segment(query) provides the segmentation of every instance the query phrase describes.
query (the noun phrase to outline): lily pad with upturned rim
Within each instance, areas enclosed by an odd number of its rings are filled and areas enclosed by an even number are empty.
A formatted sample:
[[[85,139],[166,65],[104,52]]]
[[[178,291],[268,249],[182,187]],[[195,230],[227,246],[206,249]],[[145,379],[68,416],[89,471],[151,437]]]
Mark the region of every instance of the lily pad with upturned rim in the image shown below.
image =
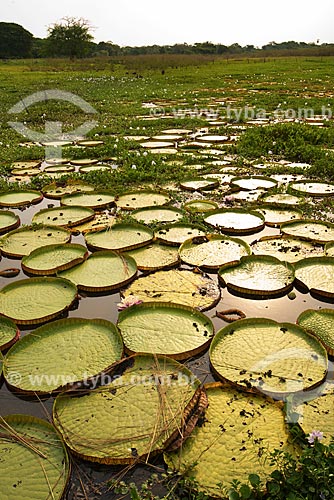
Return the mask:
[[[186,263],[194,266],[203,267],[207,269],[218,269],[224,264],[238,260],[243,256],[251,255],[251,249],[247,243],[240,239],[214,234],[208,234],[206,235],[192,238],[184,242],[179,249],[179,252],[181,260]]]
[[[158,207],[155,206],[151,207],[147,207],[139,209],[134,210],[131,214],[133,218],[142,223],[147,224],[152,224],[153,222],[157,222],[161,223],[165,222],[169,223],[176,222],[183,217],[183,213],[180,209],[173,207]]]
[[[73,283],[67,280],[60,278],[42,277],[44,278],[33,278],[17,281],[3,287],[0,292],[0,314],[11,319],[16,323],[20,325],[39,324],[51,320],[69,308],[77,297],[77,288]]]
[[[132,281],[136,277],[137,271],[137,266],[135,260],[131,257],[126,255],[122,255],[112,251],[100,251],[92,254],[82,263],[72,268],[58,273],[59,277],[67,279],[76,285],[80,289],[89,292],[101,292],[114,290],[126,285]]]
[[[0,449],[1,459],[0,463],[1,489],[3,498],[14,500],[44,500],[48,498],[54,500],[62,500],[70,475],[70,464],[65,445],[53,426],[44,420],[29,415],[8,415],[0,418]]]
[[[184,209],[187,211],[191,213],[202,213],[209,212],[213,210],[218,209],[218,204],[215,202],[207,200],[193,200],[186,203],[185,202]]]
[[[295,208],[287,207],[275,207],[269,205],[265,206],[259,206],[255,208],[264,215],[266,225],[274,227],[290,221],[295,220],[302,219],[303,213],[302,211]]]
[[[87,245],[96,250],[115,250],[124,252],[125,251],[145,246],[153,241],[153,232],[148,227],[141,224],[123,223],[119,223],[101,231],[90,231],[84,234]]]
[[[91,209],[84,206],[65,206],[61,207],[58,207],[43,209],[38,212],[34,215],[32,219],[32,223],[48,225],[52,226],[71,227],[90,221],[94,218],[95,214],[94,210]]]
[[[52,226],[25,226],[8,233],[4,236],[0,238],[0,248],[3,255],[10,257],[15,257],[20,258],[29,254],[37,248],[51,244],[63,244],[69,242],[71,239],[71,233],[67,230],[65,228]]]
[[[55,182],[46,186],[42,189],[44,196],[51,199],[60,199],[63,195],[71,194],[84,191],[85,192],[93,191],[94,187],[88,184],[81,181],[71,180],[64,183]]]
[[[313,180],[301,180],[299,181],[291,182],[289,185],[289,189],[293,192],[300,193],[304,195],[316,197],[317,196],[321,197],[330,196],[334,196],[334,182],[325,182]]]
[[[0,192],[0,206],[7,207],[17,207],[24,206],[32,204],[36,204],[40,202],[43,198],[43,196],[41,192],[33,190],[11,190],[13,191]]]
[[[181,245],[183,242],[192,237],[200,236],[204,236],[207,232],[205,227],[198,225],[194,225],[187,223],[178,223],[174,224],[167,224],[160,228],[155,231],[154,235],[156,239],[170,245],[177,246]]]
[[[18,215],[17,215],[13,212],[5,210],[1,210],[0,213],[0,234],[2,234],[15,229],[20,226],[20,219]]]
[[[319,393],[319,397],[315,397],[313,396],[311,400],[307,401],[305,397],[302,404],[296,404],[293,407],[294,413],[298,418],[298,423],[306,435],[311,434],[315,430],[320,430],[323,435],[321,442],[325,445],[329,445],[332,441],[334,433],[334,417],[333,413],[334,395],[333,391],[328,392],[330,393],[324,394]],[[298,398],[296,402],[298,403]]]
[[[203,220],[211,226],[218,227],[225,233],[238,235],[239,234],[248,234],[259,231],[264,228],[265,222],[264,216],[259,212],[242,209],[235,208],[231,209],[219,209],[214,211]]]
[[[207,178],[208,179],[199,178],[195,178],[190,180],[181,182],[180,187],[185,190],[192,191],[203,191],[212,190],[218,187],[219,187],[219,181],[220,180]]]
[[[309,309],[302,312],[297,319],[297,323],[307,331],[316,336],[322,343],[325,347],[329,355],[334,356],[334,310],[330,309],[323,309],[317,310]]]
[[[277,258],[283,261],[294,263],[304,258],[316,256],[317,257],[324,256],[324,250],[323,245],[318,244],[283,235],[276,236],[266,236],[254,241],[251,245],[252,252],[256,255],[269,255]]]
[[[281,225],[281,232],[287,235],[310,241],[314,241],[318,243],[326,243],[334,240],[334,224],[328,222],[310,219],[303,219],[298,221],[288,222]]]
[[[293,448],[289,444],[289,433],[281,403],[276,402],[257,394],[247,394],[228,384],[213,383],[204,385],[209,404],[205,414],[205,419],[203,424],[196,427],[190,437],[178,451],[171,453],[165,453],[164,457],[169,469],[176,470],[181,475],[196,481],[197,488],[201,492],[217,498],[221,497],[222,489],[219,485],[224,488],[229,489],[233,480],[237,479],[241,482],[246,484],[249,479],[250,470],[260,476],[262,480],[269,478],[274,469],[268,457],[270,450],[276,449],[293,454]]]
[[[92,209],[101,209],[111,205],[115,205],[115,197],[109,192],[100,190],[98,191],[81,192],[77,193],[69,194],[62,196],[60,201],[61,205],[70,206],[75,206],[88,207]]]
[[[12,346],[18,340],[20,336],[20,332],[16,325],[13,321],[9,319],[4,317],[0,317],[0,352],[5,350]]]
[[[267,193],[260,196],[261,201],[265,203],[270,203],[278,205],[297,205],[303,203],[304,201],[303,197],[299,196],[292,195],[287,193],[279,193],[267,194]]]
[[[38,328],[31,333],[26,335],[9,350],[5,358],[3,370],[5,378],[9,385],[22,392],[30,392],[47,394],[72,384],[84,381],[96,376],[102,372],[107,372],[111,366],[122,358],[123,348],[122,339],[115,325],[104,319],[93,319],[69,318],[52,322]]]
[[[175,247],[168,245],[160,244],[155,242],[145,247],[142,247],[138,249],[127,251],[127,255],[131,257],[136,261],[138,269],[144,271],[153,271],[178,265],[180,261],[178,251]]]
[[[240,177],[235,177],[231,179],[231,183],[232,187],[236,187],[248,190],[264,189],[268,189],[273,188],[277,186],[277,181],[269,177],[261,176],[238,176]]]
[[[44,168],[44,173],[49,174],[65,174],[70,173],[75,171],[75,167],[72,165],[67,165],[59,164],[61,165],[56,165],[48,166]]]
[[[157,191],[145,190],[140,191],[134,191],[123,194],[116,198],[116,202],[117,206],[123,209],[128,210],[133,210],[153,206],[162,206],[166,204],[171,200],[168,194]]]
[[[272,296],[278,296],[282,294],[287,293],[291,290],[295,276],[294,269],[290,263],[277,259],[274,257],[262,255],[250,255],[252,256],[241,257],[240,261],[226,264],[221,267],[218,272],[219,279],[222,284],[235,292],[247,295]]]
[[[278,323],[272,320],[263,318],[250,318],[236,321],[218,331],[210,347],[210,360],[215,373],[224,380],[228,380],[247,389],[255,388],[264,393],[269,394],[276,398],[284,398],[290,394],[308,390],[320,384],[327,375],[328,365],[327,352],[321,343],[312,335],[299,326],[291,323]]]
[[[160,271],[153,273],[148,276],[143,276],[133,282],[127,289],[122,291],[122,295],[126,298],[133,295],[144,302],[169,302],[186,305],[203,311],[212,308],[219,302],[221,295],[220,288],[210,277],[205,274],[186,270],[171,270],[167,271]]]
[[[334,298],[334,257],[311,257],[309,258],[303,259],[294,264],[295,270],[295,276],[297,281],[302,287],[306,287],[306,289],[318,295],[330,298]]]
[[[190,307],[178,304],[160,302],[156,303],[144,303],[127,309],[119,314],[117,325],[121,333],[127,352],[131,354],[141,352],[166,355],[178,360],[183,360],[196,355],[205,350],[211,341],[214,334],[213,324],[207,316]]]
[[[87,248],[79,244],[64,244],[62,245],[48,245],[34,250],[27,256],[23,257],[21,265],[24,271],[31,274],[42,275],[50,275],[55,274],[59,271],[68,269],[84,261],[88,256]]]
[[[200,383],[186,367],[169,358],[153,355],[137,355],[123,361],[119,372],[110,383],[94,390],[76,394],[63,393],[56,398],[53,409],[53,421],[68,446],[75,455],[90,461],[108,464],[131,464],[162,451],[172,437],[182,435],[186,416],[201,391],[199,387]]]

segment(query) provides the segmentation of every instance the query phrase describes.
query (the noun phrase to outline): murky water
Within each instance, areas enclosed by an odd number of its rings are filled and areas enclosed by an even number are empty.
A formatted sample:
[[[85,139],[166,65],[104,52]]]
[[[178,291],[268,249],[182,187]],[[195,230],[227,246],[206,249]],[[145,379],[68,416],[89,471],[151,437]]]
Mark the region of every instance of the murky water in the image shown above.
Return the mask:
[[[300,313],[306,309],[334,308],[334,301],[319,300],[308,294],[304,294],[294,288],[297,297],[292,301],[287,296],[266,300],[255,300],[232,295],[225,287],[222,291],[222,297],[218,305],[205,313],[213,322],[216,331],[225,326],[225,322],[216,316],[216,312],[232,308],[241,310],[248,317],[269,318],[277,321],[288,322],[295,322]],[[87,498],[92,499],[98,498],[104,500],[118,498],[115,494],[101,487],[97,484],[122,475],[123,467],[110,467],[91,464],[76,460],[73,469],[71,484],[66,498],[70,500],[85,498],[78,480],[79,475],[83,483],[87,488]],[[2,379],[0,383],[0,414],[21,413],[49,419],[52,412],[53,397],[29,398],[10,391]],[[104,318],[116,324],[118,315],[117,304],[120,300],[120,293],[111,293],[97,296],[82,293],[79,300],[73,309],[65,313],[69,317],[96,318]],[[209,364],[208,351],[201,356],[187,361],[186,365],[204,382],[209,382],[214,380]],[[163,469],[163,460],[158,457],[153,468],[148,466],[139,466],[131,469],[125,477],[140,484],[152,473]],[[41,203],[23,210],[12,210],[20,216],[21,224],[29,224],[34,213],[51,205],[58,206],[58,201],[44,199]],[[242,238],[249,243],[263,236],[279,234],[279,229],[265,228],[264,231]],[[17,259],[1,258],[0,269],[15,267],[21,269],[21,262]],[[27,278],[22,269],[18,276],[10,279],[0,278],[1,288],[12,281]],[[83,236],[72,236],[72,243],[84,243]],[[29,329],[22,329],[22,335],[28,334]],[[212,279],[217,280],[217,274],[211,274]]]

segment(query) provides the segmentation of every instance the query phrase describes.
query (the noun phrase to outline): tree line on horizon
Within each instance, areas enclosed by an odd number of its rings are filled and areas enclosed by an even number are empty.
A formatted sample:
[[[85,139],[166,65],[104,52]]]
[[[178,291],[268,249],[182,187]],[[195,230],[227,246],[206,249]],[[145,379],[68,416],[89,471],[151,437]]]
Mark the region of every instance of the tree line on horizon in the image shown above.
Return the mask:
[[[129,46],[122,47],[110,41],[95,43],[92,35],[89,21],[80,18],[66,17],[48,28],[48,36],[43,39],[34,37],[31,33],[21,26],[15,23],[0,22],[0,59],[28,58],[63,57],[76,58],[106,56],[123,56],[171,54],[215,56],[221,56],[232,57],[237,55],[266,56],[282,53],[287,55],[304,54],[312,53],[312,55],[334,55],[334,43],[312,43],[289,41],[278,43],[273,41],[259,48],[252,45],[241,46],[238,42],[231,45],[217,44],[208,41],[191,44],[185,43],[178,43],[171,45]]]

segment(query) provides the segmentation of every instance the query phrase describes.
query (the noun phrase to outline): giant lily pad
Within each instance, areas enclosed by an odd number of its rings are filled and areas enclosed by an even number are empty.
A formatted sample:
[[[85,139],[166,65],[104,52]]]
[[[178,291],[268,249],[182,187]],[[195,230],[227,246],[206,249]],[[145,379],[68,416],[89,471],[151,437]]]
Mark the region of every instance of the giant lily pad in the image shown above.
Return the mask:
[[[196,480],[199,490],[215,497],[221,497],[220,483],[224,488],[229,489],[233,480],[237,479],[243,483],[247,483],[250,471],[257,474],[264,480],[269,476],[273,470],[268,454],[275,449],[292,452],[288,444],[289,436],[282,408],[280,404],[262,396],[254,394],[247,394],[226,384],[215,383],[204,386],[208,397],[209,405],[206,411],[204,424],[196,428],[180,450],[173,453],[165,453],[164,457],[169,467]]]
[[[126,349],[129,353],[144,352],[154,354],[164,354],[180,360],[186,359],[204,350],[210,342],[214,334],[213,324],[208,317],[196,310],[187,306],[160,302],[161,303],[144,303],[127,309],[119,314],[118,327],[123,338]]]
[[[140,355],[124,361],[121,371],[109,384],[94,390],[76,394],[62,394],[57,397],[53,410],[53,418],[55,425],[74,454],[91,461],[109,464],[134,463],[164,449],[166,443],[172,438],[183,434],[186,419],[199,397],[199,382],[188,369],[171,359],[160,356]]]
[[[295,415],[298,415],[298,423],[304,432],[306,434],[310,434],[315,430],[320,430],[323,434],[323,443],[328,445],[331,443],[334,432],[334,416],[333,411],[334,397],[333,390],[332,392],[320,396],[309,401],[305,401],[301,404],[297,405],[293,408]]]
[[[312,257],[310,258],[302,259],[295,264],[295,275],[298,282],[312,292],[322,296],[334,298],[334,259],[331,257]]]
[[[116,216],[108,215],[110,214],[105,212],[101,212],[95,214],[94,218],[88,222],[79,225],[75,227],[74,232],[80,232],[84,234],[89,231],[96,231],[108,228],[109,227],[116,223]]]
[[[38,224],[43,224],[52,226],[73,227],[80,224],[87,222],[93,219],[95,215],[94,210],[83,206],[66,206],[62,207],[57,207],[46,209],[41,210],[33,216],[32,222]]]
[[[300,181],[293,182],[289,184],[289,188],[293,191],[304,194],[310,196],[317,196],[321,197],[326,196],[334,196],[334,182],[325,182],[310,180],[302,180]]]
[[[218,204],[212,201],[206,200],[194,200],[187,202],[184,206],[185,210],[192,213],[202,213],[209,212],[213,210],[218,209]]]
[[[274,193],[272,194],[264,194],[261,196],[261,200],[266,203],[269,203],[281,205],[296,205],[300,204],[304,201],[302,197],[293,195],[286,193]]]
[[[297,323],[306,330],[316,336],[323,344],[330,355],[334,356],[334,310],[330,309],[326,309],[314,310],[310,309],[302,312],[298,318]]]
[[[0,449],[1,459],[0,463],[1,485],[1,494],[3,499],[18,500],[52,500],[61,500],[63,496],[70,474],[70,468],[68,456],[63,442],[53,426],[44,420],[29,415],[9,415],[4,418],[0,417]]]
[[[66,279],[56,278],[44,278],[34,278],[16,281],[4,287],[0,292],[0,313],[16,322],[14,323],[26,325],[42,323],[51,320],[69,308],[74,301],[77,295],[77,290],[75,285]]]
[[[0,247],[1,251],[5,256],[14,257],[21,257],[29,254],[37,248],[51,244],[63,244],[69,242],[71,238],[71,233],[65,229],[60,227],[44,226],[25,226],[8,233],[0,239]]]
[[[115,198],[110,192],[106,191],[90,191],[88,192],[84,192],[69,194],[64,195],[61,199],[61,204],[68,206],[75,206],[88,207],[94,209],[100,209],[114,204]]]
[[[39,275],[50,275],[55,274],[59,271],[67,269],[83,262],[88,255],[87,247],[77,244],[65,244],[61,245],[48,245],[34,250],[27,256],[22,259],[22,269],[28,273]]]
[[[122,339],[115,326],[108,321],[101,319],[91,319],[71,318],[56,321],[43,326],[26,335],[9,350],[5,359],[3,371],[5,378],[10,385],[23,392],[49,393],[67,385],[82,381],[88,382],[89,378],[109,369],[117,361],[121,360],[123,349]]]
[[[135,260],[137,264],[138,269],[145,271],[149,271],[161,269],[174,266],[179,264],[180,259],[179,258],[178,250],[174,247],[167,245],[156,243],[152,243],[151,245],[126,252],[130,256]]]
[[[178,246],[188,239],[198,236],[204,236],[206,232],[205,228],[201,226],[197,225],[191,225],[187,223],[178,223],[176,224],[165,225],[159,229],[155,231],[154,235],[156,239],[170,245]]]
[[[247,295],[276,296],[286,293],[291,289],[294,279],[294,270],[292,265],[287,262],[283,262],[274,257],[262,255],[241,257],[240,262],[235,262],[223,265],[218,272],[220,281],[230,289],[236,292]]]
[[[237,187],[248,190],[253,190],[261,188],[262,189],[269,189],[274,187],[278,184],[276,180],[269,177],[261,176],[241,176],[239,177],[235,177],[231,179],[232,186]]]
[[[164,205],[170,201],[170,199],[168,195],[164,193],[153,191],[146,191],[135,191],[123,194],[116,199],[117,206],[123,209],[130,210],[138,209],[146,207],[155,206],[160,206]]]
[[[295,208],[272,207],[270,206],[262,206],[257,208],[264,216],[266,225],[271,226],[276,226],[289,221],[300,219],[302,218],[302,211]]]
[[[145,246],[153,241],[153,232],[145,226],[140,224],[119,223],[114,225],[111,227],[101,231],[92,231],[85,234],[86,243],[93,249],[125,251]]]
[[[224,233],[231,234],[247,234],[259,231],[264,228],[265,222],[264,216],[260,213],[255,211],[233,208],[235,209],[219,209],[214,211],[204,219],[205,222],[215,227],[219,227]]]
[[[159,271],[148,276],[141,277],[132,283],[129,288],[122,292],[124,297],[136,296],[144,302],[169,302],[186,305],[201,310],[209,309],[219,302],[221,294],[219,287],[211,278],[204,274],[185,270],[172,270],[168,271]]]
[[[10,347],[19,339],[20,333],[15,323],[9,319],[4,317],[0,317],[0,352]]]
[[[4,233],[14,229],[18,227],[20,225],[20,221],[19,216],[14,213],[14,212],[4,210],[0,210],[0,233]]]
[[[206,179],[200,178],[194,178],[194,179],[187,181],[183,181],[180,185],[180,187],[186,190],[191,191],[202,191],[211,190],[217,188],[219,185],[219,180],[215,179],[209,179],[211,178]]]
[[[327,353],[321,343],[313,336],[297,325],[288,323],[278,323],[268,319],[256,318],[238,320],[220,330],[216,335],[210,347],[210,359],[214,370],[222,378],[247,388],[253,387],[279,398],[284,397],[292,393],[307,390],[318,384],[326,377],[328,364]]]
[[[43,189],[43,193],[47,198],[56,199],[60,199],[62,196],[79,192],[86,192],[93,191],[94,187],[88,184],[82,182],[82,181],[71,180],[66,182],[55,182],[44,187]]]
[[[87,260],[70,269],[58,273],[58,276],[65,278],[76,284],[79,289],[91,292],[108,291],[116,289],[127,284],[135,278],[137,271],[137,265],[133,258],[126,255],[121,255],[112,251],[100,251],[89,256]]]
[[[334,224],[327,222],[320,221],[309,219],[303,219],[298,221],[288,222],[281,225],[281,232],[284,234],[295,237],[319,243],[326,243],[334,240]]]
[[[39,191],[29,190],[14,190],[12,191],[0,192],[0,206],[9,207],[16,207],[28,205],[38,203],[43,199],[43,195]]]
[[[150,224],[154,222],[170,222],[168,223],[179,221],[183,216],[182,210],[172,207],[147,207],[140,209],[134,210],[132,213],[133,218],[140,222],[146,224]]]
[[[287,262],[294,263],[306,257],[320,256],[324,256],[324,249],[322,245],[315,243],[301,240],[291,237],[279,235],[280,236],[267,236],[259,239],[251,244],[251,248],[254,254],[259,255],[269,255],[285,261]]]
[[[238,260],[243,256],[250,255],[251,253],[250,247],[243,240],[214,234],[210,234],[203,236],[195,237],[185,241],[181,246],[179,250],[180,256],[183,262],[195,266],[211,269],[217,269],[224,264],[230,262]]]
[[[73,172],[75,171],[75,167],[72,165],[51,165],[53,166],[49,166],[45,167],[44,172],[47,174],[64,174],[68,173]]]

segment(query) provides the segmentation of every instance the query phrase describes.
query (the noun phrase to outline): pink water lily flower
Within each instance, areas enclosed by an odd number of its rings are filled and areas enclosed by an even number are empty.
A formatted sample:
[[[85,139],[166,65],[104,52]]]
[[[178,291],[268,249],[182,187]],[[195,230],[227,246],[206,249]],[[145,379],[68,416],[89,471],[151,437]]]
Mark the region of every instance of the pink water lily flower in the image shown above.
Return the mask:
[[[322,440],[324,436],[323,437],[323,432],[322,432],[318,430],[314,430],[309,434],[308,438],[308,442],[311,444],[314,444],[315,440],[319,440],[318,441]]]
[[[140,298],[134,295],[131,295],[127,297],[122,299],[121,298],[121,302],[117,304],[118,310],[121,311],[129,307],[140,304],[143,302]]]

